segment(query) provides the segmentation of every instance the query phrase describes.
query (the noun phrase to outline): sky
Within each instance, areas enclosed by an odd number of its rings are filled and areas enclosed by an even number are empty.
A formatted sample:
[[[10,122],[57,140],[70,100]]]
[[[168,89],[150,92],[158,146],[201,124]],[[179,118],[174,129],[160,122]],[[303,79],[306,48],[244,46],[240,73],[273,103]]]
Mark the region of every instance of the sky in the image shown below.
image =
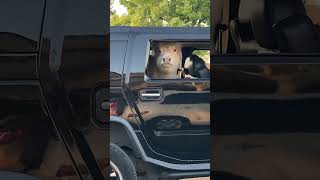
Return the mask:
[[[116,14],[121,15],[125,14],[126,13],[127,13],[126,7],[124,7],[124,6],[120,4],[119,0],[114,0],[113,6],[112,4],[111,7],[112,5],[112,10],[115,10],[116,12]]]

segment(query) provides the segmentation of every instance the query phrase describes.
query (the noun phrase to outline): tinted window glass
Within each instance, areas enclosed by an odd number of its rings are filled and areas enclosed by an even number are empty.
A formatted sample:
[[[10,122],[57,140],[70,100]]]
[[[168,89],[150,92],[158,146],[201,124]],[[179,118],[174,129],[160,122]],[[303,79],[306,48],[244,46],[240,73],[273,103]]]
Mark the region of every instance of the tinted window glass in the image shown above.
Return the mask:
[[[122,73],[123,65],[126,53],[126,51],[127,41],[123,40],[112,40],[111,43],[110,49],[111,69],[110,73],[112,79],[116,78],[120,78]]]

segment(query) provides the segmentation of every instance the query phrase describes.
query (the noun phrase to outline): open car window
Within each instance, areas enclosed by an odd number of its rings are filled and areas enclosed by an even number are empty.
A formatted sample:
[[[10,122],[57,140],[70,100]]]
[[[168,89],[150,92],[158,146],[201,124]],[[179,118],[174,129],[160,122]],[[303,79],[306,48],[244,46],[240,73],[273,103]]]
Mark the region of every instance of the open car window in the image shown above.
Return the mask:
[[[161,41],[151,40],[150,43],[149,57],[147,58],[146,65],[146,76],[151,80],[164,80],[195,79],[210,79],[210,41],[185,41],[171,40]]]
[[[223,46],[223,54],[263,55],[304,54],[320,54],[320,0],[313,0],[281,1],[240,0],[242,1],[230,1],[231,12],[229,12],[229,17],[230,21],[226,23],[226,26],[222,26],[216,25],[215,28],[220,27],[226,27],[220,31],[229,32],[222,35],[215,34],[213,39],[217,39],[221,38],[221,42],[216,47],[222,47],[224,40],[227,41],[227,46]],[[213,17],[218,17],[221,15],[213,12]]]

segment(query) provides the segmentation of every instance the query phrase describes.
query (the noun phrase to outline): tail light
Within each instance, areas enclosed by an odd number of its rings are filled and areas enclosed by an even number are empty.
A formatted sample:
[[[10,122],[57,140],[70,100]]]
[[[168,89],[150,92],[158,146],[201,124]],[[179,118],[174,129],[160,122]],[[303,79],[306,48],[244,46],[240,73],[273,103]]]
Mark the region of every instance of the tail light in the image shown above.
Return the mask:
[[[108,115],[110,103],[109,100],[109,89],[106,84],[100,84],[102,85],[98,85],[93,91],[92,94],[91,107],[93,123],[100,128],[106,128],[107,123],[111,122],[108,120],[110,119]]]

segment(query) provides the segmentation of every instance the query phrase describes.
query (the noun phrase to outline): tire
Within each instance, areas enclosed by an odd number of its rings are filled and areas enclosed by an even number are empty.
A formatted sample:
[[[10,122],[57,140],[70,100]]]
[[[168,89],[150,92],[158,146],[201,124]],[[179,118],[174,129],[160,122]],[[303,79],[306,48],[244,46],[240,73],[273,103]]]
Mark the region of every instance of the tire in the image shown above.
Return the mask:
[[[110,166],[113,170],[115,173],[112,174],[114,175],[116,172],[117,178],[112,177],[111,178],[111,169],[109,170],[110,178],[112,180],[112,178],[114,179],[123,180],[137,180],[137,174],[134,166],[131,160],[127,154],[121,148],[116,145],[112,143],[110,143],[110,158],[111,156],[110,162]]]

